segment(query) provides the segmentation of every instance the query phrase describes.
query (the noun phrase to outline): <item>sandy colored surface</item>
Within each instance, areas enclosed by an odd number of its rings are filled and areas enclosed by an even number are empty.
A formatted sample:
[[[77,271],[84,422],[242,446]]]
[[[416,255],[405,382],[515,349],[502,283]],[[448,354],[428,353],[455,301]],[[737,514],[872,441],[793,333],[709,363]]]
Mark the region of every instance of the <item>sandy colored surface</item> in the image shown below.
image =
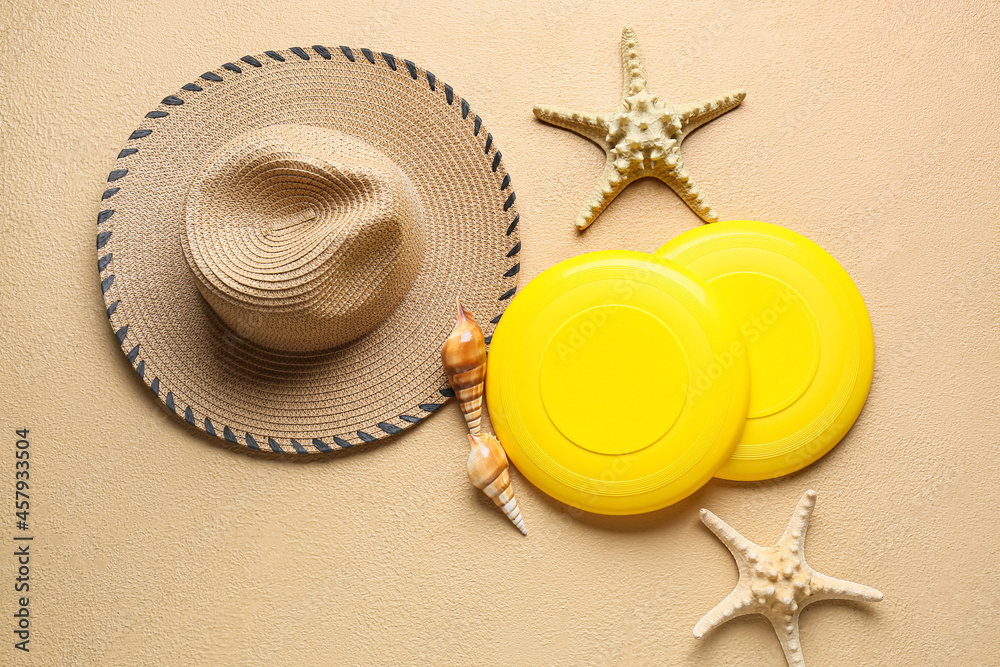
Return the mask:
[[[886,595],[882,604],[820,603],[804,612],[800,631],[808,665],[998,665],[1000,545],[996,517],[1000,468],[1000,225],[998,98],[1000,8],[989,0],[952,3],[837,3],[837,9],[814,9],[807,3],[700,2],[682,12],[661,2],[429,3],[173,1],[146,7],[134,2],[31,3],[8,0],[0,8],[0,226],[7,250],[0,271],[0,526],[9,546],[15,427],[28,426],[32,444],[32,652],[25,657],[11,648],[13,558],[0,560],[0,664],[75,665],[301,665],[423,663],[782,665],[781,649],[765,620],[739,619],[696,641],[691,628],[736,584],[737,568],[725,548],[698,520],[697,508],[706,506],[756,542],[774,542],[806,487],[820,494],[807,544],[810,565],[825,573],[876,587]],[[868,304],[876,336],[876,372],[867,406],[849,436],[826,458],[790,478],[757,485],[713,481],[690,499],[656,514],[623,519],[574,515],[513,474],[530,537],[524,538],[464,474],[468,448],[456,403],[399,440],[371,450],[316,462],[257,459],[224,449],[168,415],[132,372],[106,324],[95,264],[95,219],[105,178],[121,145],[146,110],[213,65],[267,49],[316,44],[377,47],[426,66],[468,100],[495,132],[519,198],[524,281],[561,259],[603,247],[650,250],[701,221],[663,184],[648,179],[630,186],[583,235],[572,222],[605,159],[597,145],[532,118],[534,102],[610,111],[620,97],[619,37],[624,23],[637,27],[652,90],[678,102],[694,101],[738,87],[748,90],[744,105],[700,129],[683,146],[689,169],[721,216],[780,222],[826,247],[853,276]]]

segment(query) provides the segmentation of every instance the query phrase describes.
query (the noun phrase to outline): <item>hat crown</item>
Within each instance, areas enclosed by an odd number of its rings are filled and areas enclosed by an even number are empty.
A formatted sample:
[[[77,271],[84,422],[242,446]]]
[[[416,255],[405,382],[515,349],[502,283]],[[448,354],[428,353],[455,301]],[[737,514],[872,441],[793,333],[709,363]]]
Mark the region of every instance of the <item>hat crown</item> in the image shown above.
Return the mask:
[[[355,137],[324,128],[300,125],[276,125],[241,133],[208,158],[192,182],[185,201],[181,237],[185,256],[202,295],[221,320],[236,334],[265,348],[298,352],[316,352],[342,346],[373,330],[403,300],[419,271],[423,246],[419,223],[420,207],[415,188],[399,167],[383,153]]]

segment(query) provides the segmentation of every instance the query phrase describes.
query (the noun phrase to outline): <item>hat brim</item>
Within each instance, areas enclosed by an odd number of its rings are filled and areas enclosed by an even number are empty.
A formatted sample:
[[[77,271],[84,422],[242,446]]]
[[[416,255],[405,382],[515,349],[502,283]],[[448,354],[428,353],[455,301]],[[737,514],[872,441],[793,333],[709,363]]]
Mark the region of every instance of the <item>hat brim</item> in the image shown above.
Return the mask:
[[[310,47],[273,51],[224,65],[164,99],[129,138],[110,175],[98,219],[98,266],[110,324],[129,362],[169,411],[210,434],[253,449],[306,453],[342,449],[398,433],[427,417],[451,395],[440,361],[440,346],[453,325],[456,296],[474,312],[488,337],[514,292],[520,246],[514,193],[499,150],[480,118],[451,88],[411,62],[368,49]],[[326,127],[357,136],[394,158],[415,186],[420,200],[424,258],[413,286],[395,311],[369,334],[345,346],[319,354],[287,353],[260,348],[230,333],[203,299],[183,255],[179,235],[186,189],[205,158],[238,133],[268,125],[291,122]]]

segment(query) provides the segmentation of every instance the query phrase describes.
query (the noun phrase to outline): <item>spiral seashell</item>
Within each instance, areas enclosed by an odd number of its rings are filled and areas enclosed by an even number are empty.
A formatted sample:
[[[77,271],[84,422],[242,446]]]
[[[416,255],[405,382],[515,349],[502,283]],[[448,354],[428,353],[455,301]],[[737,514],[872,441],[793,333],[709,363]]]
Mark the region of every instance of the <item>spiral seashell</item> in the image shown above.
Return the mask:
[[[510,480],[507,457],[499,441],[492,434],[486,433],[481,435],[468,435],[471,447],[467,465],[469,477],[472,483],[494,501],[523,535],[528,535]]]
[[[481,427],[483,392],[486,372],[487,352],[484,334],[470,312],[457,299],[458,317],[456,325],[444,343],[441,354],[445,372],[459,402],[468,427],[471,448],[467,465],[469,477],[474,486],[486,493],[523,534],[527,535],[521,512],[510,483],[508,460],[500,442],[491,434],[482,432]]]
[[[470,432],[478,437],[481,433],[482,398],[486,370],[487,352],[484,334],[470,312],[457,299],[458,319],[455,327],[444,343],[441,354],[445,372],[459,402]]]

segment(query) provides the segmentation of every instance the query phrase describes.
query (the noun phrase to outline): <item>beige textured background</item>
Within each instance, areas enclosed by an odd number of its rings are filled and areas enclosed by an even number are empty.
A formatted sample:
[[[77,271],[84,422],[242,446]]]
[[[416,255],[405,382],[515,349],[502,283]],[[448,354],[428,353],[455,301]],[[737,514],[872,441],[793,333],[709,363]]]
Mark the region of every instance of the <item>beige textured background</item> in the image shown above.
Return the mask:
[[[879,605],[820,603],[802,615],[802,642],[810,665],[998,665],[1000,542],[996,536],[1000,429],[998,124],[1000,8],[990,0],[934,3],[705,1],[692,4],[641,1],[471,2],[223,2],[218,0],[0,3],[0,225],[4,242],[0,335],[0,525],[10,536],[14,427],[31,428],[34,543],[31,655],[16,654],[11,645],[13,559],[0,559],[0,662],[44,665],[429,663],[783,665],[779,644],[763,619],[738,619],[698,642],[690,629],[737,581],[727,550],[698,522],[697,509],[706,505],[756,541],[776,540],[804,488],[820,492],[807,555],[816,569],[880,588],[887,598]],[[603,247],[648,250],[700,222],[663,184],[647,180],[629,187],[585,235],[576,234],[571,220],[604,163],[600,148],[532,119],[535,101],[607,111],[620,96],[619,33],[626,22],[637,28],[653,90],[674,101],[690,101],[740,86],[749,92],[745,105],[700,130],[685,144],[688,166],[722,217],[777,221],[821,243],[851,272],[868,304],[876,333],[876,372],[869,401],[854,430],[827,458],[794,476],[761,486],[713,481],[689,500],[652,515],[620,519],[575,515],[514,476],[531,536],[523,539],[465,479],[461,419],[454,403],[417,430],[371,451],[310,463],[249,457],[222,448],[167,415],[129,369],[106,324],[95,265],[94,221],[106,175],[121,144],[147,109],[213,65],[264,49],[321,44],[377,47],[426,66],[468,99],[496,135],[518,193],[525,281],[562,258]]]

